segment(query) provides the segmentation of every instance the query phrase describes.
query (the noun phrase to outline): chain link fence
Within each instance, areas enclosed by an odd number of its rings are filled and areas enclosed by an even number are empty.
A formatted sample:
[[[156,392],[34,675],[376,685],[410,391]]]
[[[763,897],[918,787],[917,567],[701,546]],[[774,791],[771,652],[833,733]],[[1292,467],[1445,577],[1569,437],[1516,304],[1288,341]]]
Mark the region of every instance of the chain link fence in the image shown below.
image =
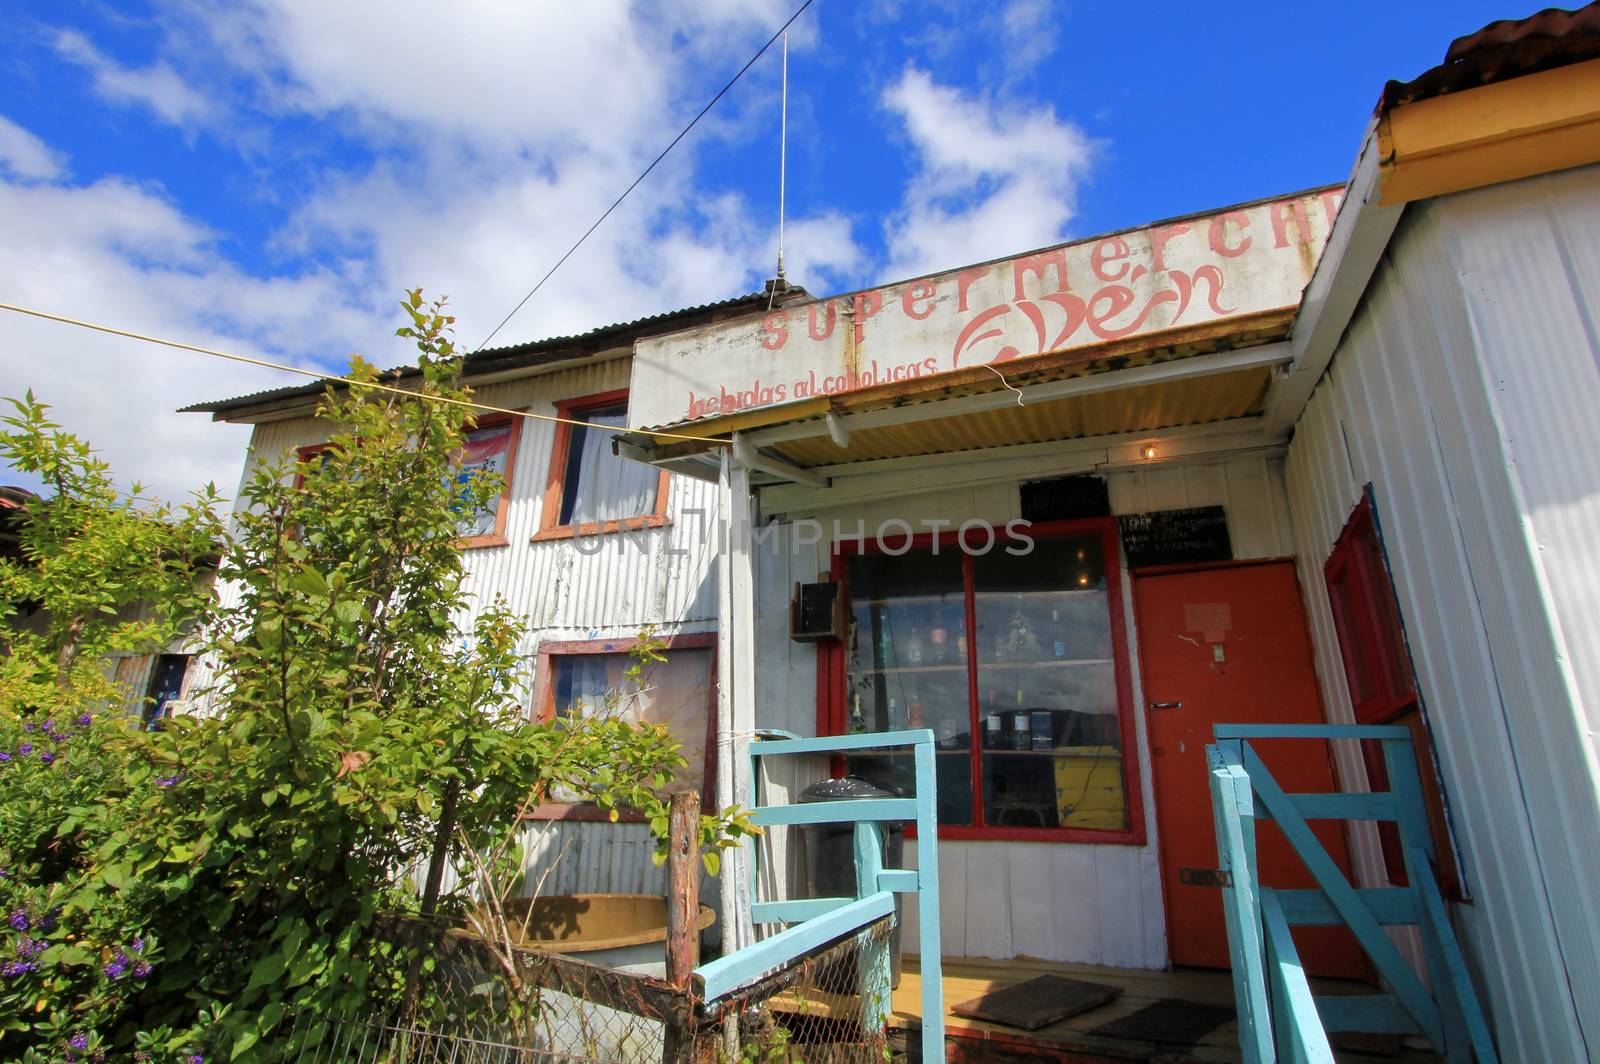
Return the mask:
[[[887,1061],[885,1021],[891,1009],[886,957],[894,921],[887,917],[769,973],[710,1005],[660,979],[532,950],[499,950],[471,935],[414,921],[395,921],[384,930],[392,941],[421,949],[428,962],[390,973],[389,987],[400,991],[389,1006],[375,1006],[372,1014],[340,1019],[297,1018],[285,1037],[280,1058],[298,1064],[524,1064],[586,1061],[604,1064],[780,1064]]]

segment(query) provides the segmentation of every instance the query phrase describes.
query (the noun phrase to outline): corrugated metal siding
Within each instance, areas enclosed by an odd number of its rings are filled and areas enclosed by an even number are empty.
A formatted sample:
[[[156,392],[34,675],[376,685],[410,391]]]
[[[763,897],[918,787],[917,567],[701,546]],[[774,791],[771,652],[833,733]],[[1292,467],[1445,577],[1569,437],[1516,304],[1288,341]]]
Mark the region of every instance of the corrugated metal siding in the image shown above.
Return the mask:
[[[525,650],[531,660],[540,641],[608,638],[632,635],[645,625],[659,625],[666,631],[705,631],[715,627],[714,564],[715,495],[711,485],[685,477],[670,478],[667,528],[598,536],[603,546],[587,553],[571,540],[530,541],[539,526],[554,440],[554,423],[524,420],[517,450],[505,527],[507,546],[478,548],[465,553],[468,583],[476,604],[460,621],[470,626],[478,610],[500,595],[529,622],[531,632]],[[540,376],[485,386],[475,396],[487,404],[553,415],[556,401],[628,387],[629,359],[616,359]],[[257,426],[247,468],[326,438],[326,427],[309,417]]]
[[[1050,960],[1155,968],[1168,962],[1153,804],[1145,801],[1149,844],[1142,846],[944,840],[940,846],[942,934],[947,955],[1002,958],[1024,955]],[[1232,459],[1112,473],[1107,479],[1114,513],[1209,505],[1225,506],[1237,557],[1278,557],[1293,552],[1281,459],[1257,453]],[[758,725],[812,735],[816,732],[815,647],[788,639],[787,604],[794,582],[814,579],[829,568],[830,545],[796,546],[791,525],[783,525],[758,561]],[[1019,515],[1018,481],[997,472],[994,483],[906,497],[888,498],[814,514],[827,527],[835,519],[847,530],[863,519],[869,529],[889,517],[916,522],[927,516],[958,522],[974,517],[999,525]],[[1143,713],[1136,714],[1138,754],[1144,793],[1151,793]],[[1133,705],[1143,705],[1135,645]],[[915,937],[918,914],[908,905],[906,935]],[[1130,595],[1125,588],[1127,630],[1135,632]]]
[[[630,637],[646,625],[656,625],[662,634],[709,631],[716,627],[714,487],[686,477],[671,477],[667,528],[604,536],[603,549],[587,554],[571,540],[530,541],[539,525],[554,439],[554,423],[524,419],[515,459],[505,530],[507,546],[470,549],[465,556],[473,605],[459,621],[465,627],[498,595],[528,620],[530,630],[523,650],[530,693],[535,656],[540,642]],[[566,850],[545,883],[543,893],[599,892],[662,893],[665,873],[652,862],[653,844],[645,825],[559,822],[528,853],[530,885]],[[628,387],[629,359],[618,359],[479,388],[475,396],[486,404],[553,414],[556,401]],[[327,426],[309,417],[257,425],[245,471],[327,438]],[[714,899],[714,882],[705,883],[702,896]],[[221,589],[225,601],[237,593],[235,588]],[[530,828],[525,841],[533,842],[537,829]]]
[[[1600,654],[1595,632],[1600,439],[1592,415],[1600,400],[1596,332],[1600,173],[1591,168],[1438,200],[1411,208],[1326,376],[1298,424],[1289,456],[1288,483],[1305,595],[1329,713],[1350,720],[1350,706],[1320,567],[1366,482],[1370,482],[1474,902],[1454,911],[1507,1059],[1569,1060],[1600,1052],[1600,931],[1594,884],[1600,881],[1600,809],[1596,802],[1594,725]],[[1342,752],[1341,770],[1352,783],[1364,777],[1350,750]],[[1364,874],[1376,874],[1368,852]]]

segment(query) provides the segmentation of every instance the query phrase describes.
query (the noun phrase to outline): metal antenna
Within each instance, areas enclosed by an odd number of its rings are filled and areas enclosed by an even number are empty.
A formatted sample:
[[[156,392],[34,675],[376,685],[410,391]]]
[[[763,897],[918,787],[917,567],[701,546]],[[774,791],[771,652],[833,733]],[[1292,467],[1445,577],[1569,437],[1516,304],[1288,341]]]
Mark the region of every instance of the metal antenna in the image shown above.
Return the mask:
[[[786,130],[787,108],[788,34],[786,30],[783,35],[782,90],[780,129],[780,175],[777,267],[776,275],[779,282],[785,281],[784,252],[784,225],[786,182]]]

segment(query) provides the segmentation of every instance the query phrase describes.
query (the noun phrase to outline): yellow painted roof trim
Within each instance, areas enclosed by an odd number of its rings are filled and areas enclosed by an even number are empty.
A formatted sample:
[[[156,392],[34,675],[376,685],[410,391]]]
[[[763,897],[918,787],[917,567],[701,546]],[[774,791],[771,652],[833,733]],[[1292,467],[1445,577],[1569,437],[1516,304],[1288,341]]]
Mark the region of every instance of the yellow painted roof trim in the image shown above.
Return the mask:
[[[1387,206],[1508,181],[1600,161],[1600,58],[1395,107],[1380,118],[1378,132],[1380,151],[1380,203]]]

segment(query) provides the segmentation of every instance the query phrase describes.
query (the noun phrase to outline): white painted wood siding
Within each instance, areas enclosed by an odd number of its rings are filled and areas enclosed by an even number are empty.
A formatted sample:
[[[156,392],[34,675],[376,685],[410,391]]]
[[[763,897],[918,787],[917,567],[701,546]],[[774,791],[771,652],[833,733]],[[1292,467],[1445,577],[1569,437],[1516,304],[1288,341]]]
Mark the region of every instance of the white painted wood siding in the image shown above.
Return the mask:
[[[1453,910],[1506,1060],[1576,1060],[1600,1057],[1600,806],[1594,729],[1600,714],[1600,504],[1600,169],[1591,167],[1412,205],[1296,430],[1286,469],[1303,586],[1329,715],[1345,721],[1352,715],[1320,568],[1366,483],[1373,483],[1380,526],[1474,902]],[[1339,764],[1347,784],[1366,785],[1359,763],[1347,749]],[[1362,871],[1376,875],[1370,848]]]
[[[1143,846],[1001,841],[940,841],[942,934],[946,955],[1008,959],[1020,957],[1159,969],[1168,961],[1144,716],[1136,709],[1137,750],[1149,842]],[[1281,458],[1259,453],[1225,459],[1110,473],[1107,483],[1114,513],[1210,505],[1224,505],[1237,558],[1278,557],[1293,553]],[[812,581],[828,570],[832,542],[797,543],[794,524],[783,524],[758,552],[758,727],[780,728],[810,737],[817,729],[815,645],[789,640],[787,606],[794,582]],[[1019,481],[999,465],[990,483],[927,494],[874,499],[851,507],[819,511],[813,515],[830,528],[834,519],[848,532],[862,519],[870,530],[885,519],[986,520],[997,526],[1019,516]],[[1144,706],[1136,646],[1130,648],[1134,707]],[[918,918],[914,900],[907,905],[906,943],[916,942]],[[1124,586],[1127,628],[1136,645],[1131,590]],[[948,459],[905,470],[910,479]],[[1063,471],[1082,471],[1073,458],[1063,457]]]

